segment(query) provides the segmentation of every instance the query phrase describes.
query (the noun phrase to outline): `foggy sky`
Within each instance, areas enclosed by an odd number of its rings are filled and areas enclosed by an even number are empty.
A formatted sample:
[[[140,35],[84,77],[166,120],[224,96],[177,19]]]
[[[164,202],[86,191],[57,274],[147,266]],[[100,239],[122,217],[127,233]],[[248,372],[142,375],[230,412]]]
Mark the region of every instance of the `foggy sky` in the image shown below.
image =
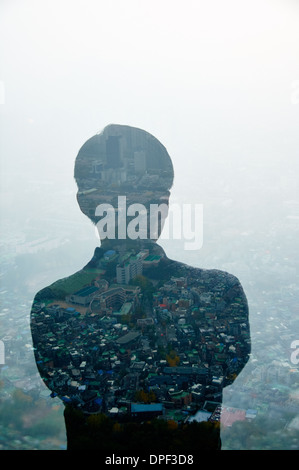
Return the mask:
[[[58,198],[57,217],[63,218],[63,214],[87,224],[79,210],[75,198],[76,189],[73,177],[73,164],[78,151],[85,141],[109,123],[126,124],[145,129],[159,139],[167,149],[174,163],[175,179],[172,195],[174,201],[206,203],[218,197],[224,205],[242,199],[246,208],[273,205],[271,197],[265,199],[264,187],[270,184],[289,192],[287,196],[294,199],[298,198],[298,186],[295,180],[298,166],[299,82],[299,4],[292,0],[216,1],[139,0],[73,1],[1,0],[1,68],[0,73],[2,100],[0,107],[1,125],[1,213],[23,221],[46,211],[48,198]],[[39,194],[43,187],[44,198]]]

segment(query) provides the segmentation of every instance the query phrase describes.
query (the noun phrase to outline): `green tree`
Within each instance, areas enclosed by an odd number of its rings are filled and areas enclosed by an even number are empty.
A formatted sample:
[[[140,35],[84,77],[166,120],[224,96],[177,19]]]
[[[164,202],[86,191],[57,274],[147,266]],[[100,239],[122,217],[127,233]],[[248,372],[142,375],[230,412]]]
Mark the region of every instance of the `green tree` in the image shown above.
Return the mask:
[[[180,360],[179,356],[177,355],[176,351],[172,350],[166,355],[166,359],[170,367],[175,367],[179,364]]]

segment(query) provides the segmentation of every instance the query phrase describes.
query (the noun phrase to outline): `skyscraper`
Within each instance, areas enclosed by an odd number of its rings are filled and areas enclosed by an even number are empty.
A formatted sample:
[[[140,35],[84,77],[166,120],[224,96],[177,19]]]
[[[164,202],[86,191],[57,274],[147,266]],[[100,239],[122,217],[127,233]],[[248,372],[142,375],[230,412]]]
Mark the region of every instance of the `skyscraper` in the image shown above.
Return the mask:
[[[106,151],[107,163],[107,167],[112,168],[117,168],[121,167],[120,145],[119,138],[120,140],[120,136],[108,136],[108,137],[106,141]]]

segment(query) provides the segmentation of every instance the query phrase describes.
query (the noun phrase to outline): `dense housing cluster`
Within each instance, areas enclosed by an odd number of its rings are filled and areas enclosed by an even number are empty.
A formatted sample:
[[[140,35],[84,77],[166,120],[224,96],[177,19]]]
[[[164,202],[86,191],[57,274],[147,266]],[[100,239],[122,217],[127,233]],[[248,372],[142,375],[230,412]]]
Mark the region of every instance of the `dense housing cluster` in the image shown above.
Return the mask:
[[[102,251],[94,256],[91,282],[72,292],[64,292],[60,284],[55,284],[37,295],[32,310],[32,334],[37,364],[43,379],[54,395],[58,395],[64,402],[74,404],[86,413],[103,412],[121,419],[162,415],[181,421],[190,415],[199,419],[217,418],[217,412],[213,413],[221,403],[223,387],[232,382],[247,361],[250,349],[246,299],[236,278],[220,271],[195,269],[166,259],[162,250],[158,254],[149,249],[139,251],[129,250],[125,253],[114,250]],[[125,284],[119,282],[118,270],[124,258],[129,266],[139,260],[142,269]],[[85,274],[90,269],[90,264],[75,276],[86,280]]]

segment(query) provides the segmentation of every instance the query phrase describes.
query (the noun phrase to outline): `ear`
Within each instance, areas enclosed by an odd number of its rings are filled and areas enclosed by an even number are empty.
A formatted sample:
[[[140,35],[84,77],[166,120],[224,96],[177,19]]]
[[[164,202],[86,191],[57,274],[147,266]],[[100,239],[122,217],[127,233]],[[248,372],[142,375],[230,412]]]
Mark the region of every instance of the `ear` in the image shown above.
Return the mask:
[[[168,192],[163,196],[161,198],[161,203],[163,203],[169,206],[170,192]]]
[[[90,202],[82,192],[78,191],[76,195],[76,198],[80,209],[82,213],[86,216],[93,222],[93,218],[91,217],[92,209]]]
[[[83,196],[81,192],[79,191],[78,190],[76,196],[77,202],[82,212],[84,213],[84,211],[82,209],[82,198]]]

